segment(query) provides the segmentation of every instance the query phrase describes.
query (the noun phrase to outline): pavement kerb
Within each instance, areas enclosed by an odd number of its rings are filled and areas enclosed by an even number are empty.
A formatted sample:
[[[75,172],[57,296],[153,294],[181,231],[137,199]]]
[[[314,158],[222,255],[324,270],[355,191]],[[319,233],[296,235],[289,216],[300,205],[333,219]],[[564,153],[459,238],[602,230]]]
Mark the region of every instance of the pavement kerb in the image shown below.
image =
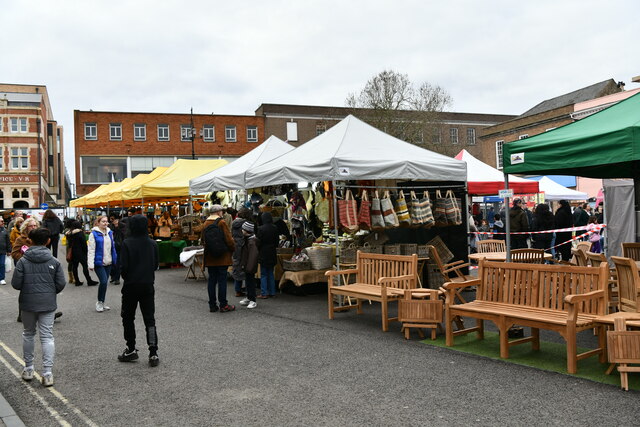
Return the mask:
[[[24,427],[25,425],[10,405],[3,396],[4,395],[0,394],[0,426],[4,425],[8,427]]]

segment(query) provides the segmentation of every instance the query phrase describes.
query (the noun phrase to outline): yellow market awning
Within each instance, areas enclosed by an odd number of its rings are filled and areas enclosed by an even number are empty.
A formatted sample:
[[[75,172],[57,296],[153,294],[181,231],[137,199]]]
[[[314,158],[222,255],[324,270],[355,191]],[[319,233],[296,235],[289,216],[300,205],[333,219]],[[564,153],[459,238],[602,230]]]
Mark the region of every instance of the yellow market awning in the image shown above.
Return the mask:
[[[156,179],[165,173],[168,167],[158,167],[148,174],[140,174],[133,178],[133,181],[127,187],[120,190],[120,199],[125,201],[130,200],[140,199],[137,194],[141,193],[141,188],[143,184],[147,183]]]
[[[91,192],[84,196],[80,198],[73,200],[70,204],[71,207],[81,207],[85,206],[88,199],[89,198],[101,193],[108,184],[103,184]]]

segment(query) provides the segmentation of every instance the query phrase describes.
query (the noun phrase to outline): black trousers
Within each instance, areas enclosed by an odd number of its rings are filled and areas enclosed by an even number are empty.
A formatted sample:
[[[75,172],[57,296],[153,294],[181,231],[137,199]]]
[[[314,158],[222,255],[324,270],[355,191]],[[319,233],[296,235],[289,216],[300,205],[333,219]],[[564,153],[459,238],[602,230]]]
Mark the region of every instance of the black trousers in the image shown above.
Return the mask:
[[[60,235],[58,234],[52,234],[50,237],[51,240],[49,245],[47,245],[47,248],[52,250],[53,257],[57,259],[59,241]]]
[[[139,304],[145,326],[147,342],[150,353],[153,354],[157,353],[158,343],[155,321],[155,310],[154,291],[143,290],[145,291],[127,291],[122,293],[122,303],[121,314],[124,333],[124,338],[129,349],[134,349],[136,345],[135,318],[136,309]]]
[[[80,280],[78,272],[78,267],[81,263],[83,269],[83,273],[86,281],[87,281],[87,285],[88,284],[94,281],[93,280],[90,275],[88,268],[87,260],[78,260],[74,259],[73,262],[73,273],[74,279],[76,284],[82,283]]]

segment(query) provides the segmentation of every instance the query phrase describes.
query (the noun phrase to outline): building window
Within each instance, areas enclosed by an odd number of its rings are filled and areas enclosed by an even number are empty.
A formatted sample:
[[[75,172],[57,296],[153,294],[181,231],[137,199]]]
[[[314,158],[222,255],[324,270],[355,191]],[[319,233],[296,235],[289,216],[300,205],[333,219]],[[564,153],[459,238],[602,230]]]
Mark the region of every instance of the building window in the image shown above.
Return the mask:
[[[4,148],[2,147],[0,147],[0,170],[4,169]]]
[[[21,194],[21,198],[27,198],[29,197],[29,193],[28,189],[22,189]]]
[[[85,140],[96,140],[97,138],[97,124],[95,123],[85,123],[84,126]]]
[[[144,124],[134,124],[134,140],[137,141],[145,141],[146,139],[146,125]]]
[[[326,132],[326,125],[316,125],[316,136],[318,136],[325,132]]]
[[[497,167],[498,169],[502,169],[503,165],[503,150],[504,140],[498,140],[500,141],[496,141],[496,161]]]
[[[247,126],[247,142],[258,142],[258,131],[257,126]]]
[[[101,184],[121,181],[127,177],[127,157],[110,157],[88,156],[84,156],[80,158],[81,166],[81,184]]]
[[[14,146],[11,150],[11,169],[17,170],[22,169],[29,169],[28,162],[28,148],[24,147],[20,147],[16,148]]]
[[[157,132],[158,136],[157,137],[158,141],[170,141],[169,126],[168,124],[158,124],[157,128]]]
[[[203,128],[203,134],[202,134],[204,142],[214,142],[215,140],[215,127],[212,125],[204,125]]]
[[[476,145],[476,132],[475,128],[467,128],[467,145]]]
[[[122,139],[122,125],[119,123],[111,123],[110,126],[110,140],[117,141],[121,141]]]
[[[298,141],[298,133],[297,122],[287,122],[286,124],[287,138],[288,141]]]
[[[458,128],[450,128],[450,140],[451,144],[458,144]]]
[[[519,135],[518,139],[521,140],[528,138],[528,134],[521,134],[523,135]]]
[[[130,157],[131,173],[132,178],[141,173],[148,173],[152,171],[158,167],[168,167],[172,165],[175,160],[173,156],[171,157]]]
[[[28,130],[28,122],[27,118],[10,118],[10,131],[13,133],[26,133]]]
[[[15,198],[20,198],[20,193],[18,189],[13,189],[12,192],[12,198],[17,199]]]
[[[441,132],[439,128],[434,128],[432,132],[432,143],[435,144],[440,144],[441,142]]]
[[[191,126],[186,124],[182,125],[181,126],[181,141],[185,142],[190,141],[191,141],[192,133],[193,131]]]
[[[225,125],[225,141],[228,142],[236,142],[236,126],[231,125],[227,125],[226,127]]]

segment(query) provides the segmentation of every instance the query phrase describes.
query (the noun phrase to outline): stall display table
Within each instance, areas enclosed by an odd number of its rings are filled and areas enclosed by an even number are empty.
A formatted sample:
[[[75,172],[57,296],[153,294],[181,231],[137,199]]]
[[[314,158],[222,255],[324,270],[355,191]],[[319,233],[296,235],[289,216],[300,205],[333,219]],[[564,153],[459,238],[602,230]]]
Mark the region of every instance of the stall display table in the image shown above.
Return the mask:
[[[180,254],[185,247],[187,247],[187,242],[183,240],[177,241],[158,241],[159,259],[160,264],[177,264],[181,262],[179,258]]]
[[[300,287],[306,284],[315,283],[327,283],[328,281],[327,277],[325,276],[325,272],[332,269],[323,269],[321,270],[314,270],[292,271],[284,271],[282,276],[279,282],[279,288],[282,289],[287,281],[291,282],[296,286]]]

